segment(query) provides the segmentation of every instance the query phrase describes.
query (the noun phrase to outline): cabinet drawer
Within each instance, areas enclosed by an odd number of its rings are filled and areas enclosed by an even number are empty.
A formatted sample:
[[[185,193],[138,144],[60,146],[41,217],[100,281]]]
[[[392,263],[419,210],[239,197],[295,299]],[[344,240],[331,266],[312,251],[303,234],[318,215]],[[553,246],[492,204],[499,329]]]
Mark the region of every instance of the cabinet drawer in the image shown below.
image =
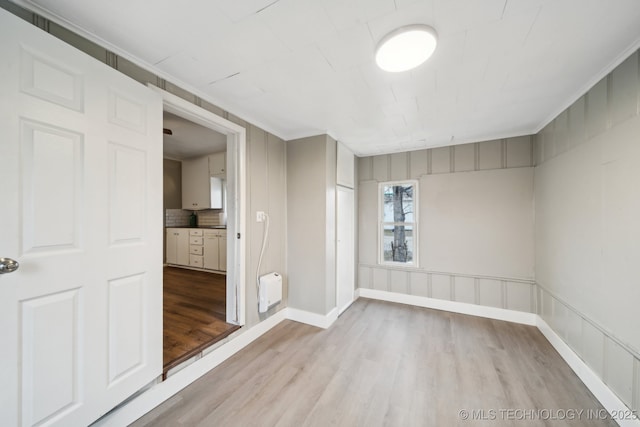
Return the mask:
[[[189,239],[190,245],[203,245],[203,237],[197,236],[190,236]]]
[[[198,246],[190,245],[190,254],[203,256],[203,246]]]
[[[204,238],[207,239],[215,238],[219,238],[221,237],[226,238],[226,230],[222,229],[218,229],[220,230],[206,230],[204,234]]]
[[[189,231],[189,235],[192,236],[203,236],[203,234],[204,230],[200,229],[190,229]]]
[[[198,267],[202,268],[203,266],[203,256],[195,255],[191,254],[190,256],[190,260],[189,265],[194,267]]]

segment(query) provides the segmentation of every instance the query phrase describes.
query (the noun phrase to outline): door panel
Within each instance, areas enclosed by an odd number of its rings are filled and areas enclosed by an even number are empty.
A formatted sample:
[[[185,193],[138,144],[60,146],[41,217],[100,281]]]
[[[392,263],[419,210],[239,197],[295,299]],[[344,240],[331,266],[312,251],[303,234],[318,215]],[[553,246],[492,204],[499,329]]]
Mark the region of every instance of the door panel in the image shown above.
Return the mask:
[[[0,128],[4,129],[0,144],[0,181],[5,189],[0,214],[0,256],[18,259],[21,267],[13,273],[0,275],[0,362],[5,367],[0,374],[0,415],[3,425],[87,425],[162,374],[162,101],[157,94],[0,8]]]
[[[68,65],[58,59],[52,58],[41,52],[34,51],[24,47],[21,50],[21,70],[20,87],[21,91],[46,101],[77,111],[83,111],[84,106],[83,85],[82,73],[78,70],[70,69]]]
[[[146,105],[119,92],[117,89],[112,88],[109,92],[109,99],[108,118],[110,123],[144,134],[147,132],[147,116]]]
[[[23,214],[22,219],[23,253],[28,254],[38,253],[42,254],[72,249],[79,249],[80,237],[81,214],[83,206],[82,194],[83,168],[83,138],[81,134],[66,129],[58,128],[24,119],[21,126],[22,176],[20,194],[22,200]]]
[[[110,205],[109,227],[110,233],[110,242],[112,246],[144,242],[145,220],[147,210],[145,193],[146,156],[144,151],[111,142],[109,142],[109,183]]]
[[[144,366],[145,333],[143,311],[145,307],[146,279],[144,274],[109,280],[109,387],[113,386],[115,382],[133,374],[137,370]]]
[[[23,387],[22,399],[25,403],[22,409],[23,425],[34,425],[51,419],[79,404],[80,390],[79,380],[80,376],[78,360],[80,359],[78,352],[80,348],[79,323],[81,314],[79,308],[79,289],[75,289],[68,291],[34,298],[21,303],[22,321],[22,374],[21,383],[30,387]]]

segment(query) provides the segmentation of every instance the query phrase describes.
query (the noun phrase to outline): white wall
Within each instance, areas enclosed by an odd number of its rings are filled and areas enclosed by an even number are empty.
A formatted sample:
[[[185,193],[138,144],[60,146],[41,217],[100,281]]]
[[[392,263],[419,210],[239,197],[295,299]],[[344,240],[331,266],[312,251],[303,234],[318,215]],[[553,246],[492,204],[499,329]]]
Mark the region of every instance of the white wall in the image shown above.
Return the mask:
[[[639,55],[635,53],[539,133],[536,144],[538,164],[535,171],[536,225],[536,280],[540,287],[540,314],[550,325],[629,407],[640,409],[640,282],[638,266],[640,259],[640,83]]]
[[[359,178],[358,216],[359,268],[358,283],[359,287],[529,312],[535,311],[534,272],[533,141],[530,136],[434,149],[362,158],[358,162]],[[378,265],[378,183],[385,180],[419,179],[419,225],[418,268],[408,269]]]

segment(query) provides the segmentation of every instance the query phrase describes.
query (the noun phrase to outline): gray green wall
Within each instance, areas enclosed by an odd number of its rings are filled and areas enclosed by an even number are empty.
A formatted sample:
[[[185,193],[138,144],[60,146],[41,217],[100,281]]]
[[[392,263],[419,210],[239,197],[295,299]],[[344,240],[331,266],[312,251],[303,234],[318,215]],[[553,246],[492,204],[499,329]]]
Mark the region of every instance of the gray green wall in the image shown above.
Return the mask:
[[[409,152],[360,158],[358,162],[358,224],[359,248],[358,287],[529,312],[535,312],[533,232],[533,137],[526,136],[499,140]],[[419,219],[418,268],[407,268],[378,265],[378,185],[381,181],[418,179]]]
[[[182,193],[181,189],[182,185],[181,168],[181,162],[179,161],[167,159],[163,159],[163,209],[182,209]]]
[[[287,142],[287,208],[288,228],[289,306],[293,308],[323,315],[328,314],[336,305],[335,235],[336,215],[335,209],[336,185],[336,141],[326,135],[321,135]]]
[[[637,51],[598,83],[541,131],[536,138],[535,198],[536,202],[536,278],[540,294],[539,314],[629,407],[640,411],[640,278],[638,274],[640,254],[640,58]]]

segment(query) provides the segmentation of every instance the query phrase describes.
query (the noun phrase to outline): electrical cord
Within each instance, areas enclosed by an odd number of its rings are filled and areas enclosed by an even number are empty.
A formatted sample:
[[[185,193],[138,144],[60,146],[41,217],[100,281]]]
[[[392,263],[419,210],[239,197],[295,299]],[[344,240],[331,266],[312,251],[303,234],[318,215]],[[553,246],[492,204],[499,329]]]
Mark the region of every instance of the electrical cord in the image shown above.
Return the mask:
[[[265,250],[268,236],[269,228],[269,215],[266,213],[264,213],[265,222],[262,245],[259,257],[256,273],[256,288],[258,293],[257,295],[259,301],[259,278],[261,265]]]

